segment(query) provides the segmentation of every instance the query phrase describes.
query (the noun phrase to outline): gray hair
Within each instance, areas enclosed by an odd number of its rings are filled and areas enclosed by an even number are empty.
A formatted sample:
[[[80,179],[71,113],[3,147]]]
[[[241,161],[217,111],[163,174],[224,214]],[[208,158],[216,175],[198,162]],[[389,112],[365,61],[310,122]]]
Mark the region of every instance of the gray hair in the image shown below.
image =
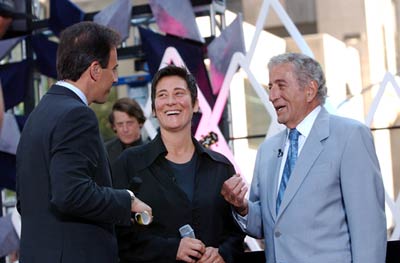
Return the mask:
[[[294,66],[294,72],[301,87],[304,87],[312,80],[316,81],[318,85],[318,89],[317,96],[321,105],[324,105],[327,95],[327,90],[325,77],[322,69],[319,63],[315,60],[310,57],[300,53],[285,53],[272,57],[268,64],[268,69],[271,71],[272,68],[278,65],[288,63]]]

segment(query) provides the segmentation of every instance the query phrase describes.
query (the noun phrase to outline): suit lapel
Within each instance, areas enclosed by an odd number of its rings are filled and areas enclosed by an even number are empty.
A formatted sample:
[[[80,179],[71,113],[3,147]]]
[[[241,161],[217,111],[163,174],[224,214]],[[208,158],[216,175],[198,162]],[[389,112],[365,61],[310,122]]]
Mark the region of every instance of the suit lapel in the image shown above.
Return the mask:
[[[329,113],[322,107],[321,111],[317,117],[314,123],[309,135],[306,140],[301,152],[297,160],[293,173],[290,178],[280,207],[278,217],[282,214],[298,190],[302,183],[309,173],[310,170],[323,149],[322,141],[329,137]],[[276,194],[275,196],[275,202],[276,200]]]

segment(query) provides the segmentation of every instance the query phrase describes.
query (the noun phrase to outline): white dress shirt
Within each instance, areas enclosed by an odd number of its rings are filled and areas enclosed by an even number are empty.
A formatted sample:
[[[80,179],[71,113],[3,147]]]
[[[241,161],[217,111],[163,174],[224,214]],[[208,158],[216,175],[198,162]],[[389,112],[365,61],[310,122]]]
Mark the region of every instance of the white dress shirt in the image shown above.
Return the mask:
[[[298,156],[299,156],[306,140],[309,134],[317,116],[321,110],[321,106],[318,106],[311,112],[298,124],[296,128],[299,133],[300,131],[300,135],[298,141]],[[277,195],[278,193],[280,184],[283,172],[287,157],[290,143],[288,136],[290,131],[290,129],[286,129],[287,133],[284,148],[281,165],[280,167],[279,176],[277,187]]]
[[[86,97],[82,91],[78,88],[70,83],[67,82],[62,80],[60,80],[55,83],[57,85],[62,86],[70,90],[76,94],[86,105],[88,105],[88,101]]]

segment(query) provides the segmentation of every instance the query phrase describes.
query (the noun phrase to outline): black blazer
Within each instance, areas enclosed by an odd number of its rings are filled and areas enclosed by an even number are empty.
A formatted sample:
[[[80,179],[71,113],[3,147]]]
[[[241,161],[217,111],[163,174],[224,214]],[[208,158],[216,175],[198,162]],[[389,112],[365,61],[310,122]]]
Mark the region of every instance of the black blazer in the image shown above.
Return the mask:
[[[105,147],[108,154],[108,158],[112,168],[117,159],[122,152],[123,152],[124,148],[122,143],[118,137],[116,137],[106,142],[105,143]],[[126,188],[127,186],[123,187],[119,187],[115,185],[115,182],[119,182],[122,181],[117,178],[115,178],[116,174],[113,170],[111,174],[113,186],[116,188]],[[128,147],[132,147],[142,145],[143,143],[142,139],[141,138],[133,143]]]
[[[167,152],[159,134],[155,139],[147,144],[125,150],[117,161],[113,170],[117,172],[117,178],[125,177],[124,182],[128,182],[135,177],[141,178],[142,184],[137,196],[152,207],[154,219],[151,225],[145,226],[135,224],[119,233],[119,240],[124,242],[119,246],[121,262],[175,262],[180,240],[179,228],[186,224],[190,224],[194,230],[196,237],[202,241],[205,245],[219,248],[219,252],[226,262],[234,262],[243,250],[243,240],[244,236],[233,218],[231,207],[224,199],[220,193],[223,182],[235,173],[233,166],[223,155],[204,148],[193,138],[196,149],[194,153],[198,155],[195,179],[195,186],[192,203],[186,195],[175,182],[175,178],[165,158]],[[123,185],[123,183],[116,182],[117,185]]]
[[[30,115],[23,130],[17,152],[17,200],[22,223],[20,250],[20,263],[50,263],[61,262],[65,263],[102,262],[106,263],[117,262],[117,246],[113,228],[113,223],[130,224],[130,196],[126,190],[118,190],[110,188],[111,184],[109,165],[99,132],[97,119],[93,111],[82,102],[76,94],[64,87],[54,85],[43,98]]]

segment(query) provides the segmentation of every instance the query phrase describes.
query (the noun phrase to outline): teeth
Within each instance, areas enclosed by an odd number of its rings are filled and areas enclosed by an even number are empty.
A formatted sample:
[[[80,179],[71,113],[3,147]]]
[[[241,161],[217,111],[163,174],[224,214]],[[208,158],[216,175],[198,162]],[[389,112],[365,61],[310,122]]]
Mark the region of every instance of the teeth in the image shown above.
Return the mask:
[[[169,115],[173,115],[178,114],[181,112],[177,111],[167,111],[166,114]]]

